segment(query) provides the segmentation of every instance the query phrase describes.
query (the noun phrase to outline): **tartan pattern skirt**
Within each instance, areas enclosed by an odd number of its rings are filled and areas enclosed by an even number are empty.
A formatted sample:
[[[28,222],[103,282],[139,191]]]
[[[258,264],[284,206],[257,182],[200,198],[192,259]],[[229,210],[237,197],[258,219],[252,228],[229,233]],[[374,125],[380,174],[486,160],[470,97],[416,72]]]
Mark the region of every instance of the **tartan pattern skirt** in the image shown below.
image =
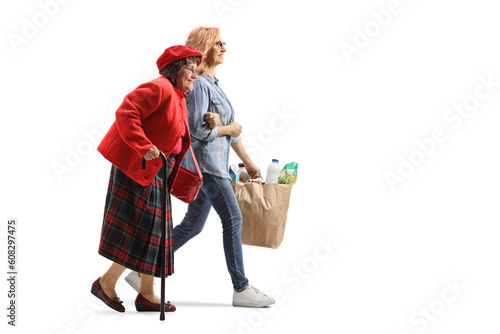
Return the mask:
[[[173,244],[173,231],[170,194],[168,190],[166,199],[162,199],[162,187],[168,183],[164,178],[164,165],[159,171],[152,184],[145,187],[140,185],[122,172],[122,171],[112,164],[105,206],[99,249],[99,254],[125,267],[144,274],[160,277],[161,273],[161,263],[160,242],[162,230],[162,219],[163,201],[166,201],[167,212],[166,217],[167,221],[166,232],[166,252],[165,256],[166,276],[172,275],[174,271]],[[171,154],[167,160],[167,175],[170,175],[174,165],[176,154]]]

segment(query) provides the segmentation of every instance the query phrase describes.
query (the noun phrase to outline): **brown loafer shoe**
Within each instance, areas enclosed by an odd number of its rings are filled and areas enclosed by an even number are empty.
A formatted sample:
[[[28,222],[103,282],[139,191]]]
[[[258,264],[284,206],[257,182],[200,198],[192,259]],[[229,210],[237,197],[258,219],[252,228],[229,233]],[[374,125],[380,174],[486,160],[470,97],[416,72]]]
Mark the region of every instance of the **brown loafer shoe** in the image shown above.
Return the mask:
[[[113,299],[113,300],[106,295],[101,286],[99,281],[100,277],[92,284],[92,286],[91,293],[101,300],[107,305],[111,308],[119,312],[124,312],[125,310],[124,306],[122,305],[123,301],[122,301],[117,297]]]
[[[145,298],[139,293],[135,301],[136,310],[141,312],[146,311],[154,311],[159,312],[160,310],[160,304],[155,304],[151,302]],[[176,310],[176,309],[175,305],[171,304],[168,300],[166,304],[165,302],[165,312],[172,312]]]

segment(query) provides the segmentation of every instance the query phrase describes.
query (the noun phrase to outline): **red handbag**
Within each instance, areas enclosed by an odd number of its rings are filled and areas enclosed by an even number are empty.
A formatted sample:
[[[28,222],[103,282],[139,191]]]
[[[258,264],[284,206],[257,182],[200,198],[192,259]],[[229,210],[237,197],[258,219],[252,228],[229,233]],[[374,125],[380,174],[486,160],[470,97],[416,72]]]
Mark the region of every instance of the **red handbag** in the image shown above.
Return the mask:
[[[197,170],[197,174],[181,166],[179,166],[178,172],[171,189],[170,194],[182,201],[186,203],[192,202],[197,196],[199,192],[200,188],[203,183],[203,177],[193,151],[191,147],[190,148],[191,154],[195,165]]]

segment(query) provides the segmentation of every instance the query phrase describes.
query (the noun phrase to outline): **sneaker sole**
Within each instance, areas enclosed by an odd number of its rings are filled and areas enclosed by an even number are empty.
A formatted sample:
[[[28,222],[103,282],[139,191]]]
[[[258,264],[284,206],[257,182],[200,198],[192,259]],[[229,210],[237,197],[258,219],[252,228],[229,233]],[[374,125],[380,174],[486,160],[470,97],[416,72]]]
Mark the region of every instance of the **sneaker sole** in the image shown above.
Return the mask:
[[[270,306],[274,304],[275,303],[265,304],[252,304],[238,303],[234,303],[234,302],[232,303],[233,307],[246,307],[261,308]]]

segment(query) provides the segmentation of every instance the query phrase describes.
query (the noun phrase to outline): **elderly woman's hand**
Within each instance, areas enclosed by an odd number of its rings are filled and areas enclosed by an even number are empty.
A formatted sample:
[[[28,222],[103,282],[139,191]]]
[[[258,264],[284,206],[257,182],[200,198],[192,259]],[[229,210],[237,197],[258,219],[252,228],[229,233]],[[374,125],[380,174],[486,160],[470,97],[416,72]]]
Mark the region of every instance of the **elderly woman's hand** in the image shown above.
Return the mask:
[[[218,126],[219,122],[219,114],[215,113],[207,112],[205,115],[205,120],[209,125],[212,128],[214,128]]]
[[[160,152],[159,151],[156,147],[157,146],[152,146],[149,151],[145,154],[144,159],[147,160],[151,160],[159,157]]]

